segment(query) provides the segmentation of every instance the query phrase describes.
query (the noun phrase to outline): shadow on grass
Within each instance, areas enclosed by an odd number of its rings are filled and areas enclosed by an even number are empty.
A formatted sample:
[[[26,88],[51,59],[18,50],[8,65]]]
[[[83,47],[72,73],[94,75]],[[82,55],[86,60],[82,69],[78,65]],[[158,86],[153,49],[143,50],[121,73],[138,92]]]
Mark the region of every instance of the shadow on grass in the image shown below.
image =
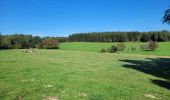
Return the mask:
[[[151,80],[151,82],[155,84],[161,86],[159,87],[163,87],[169,89],[170,89],[170,81],[158,80]]]
[[[132,60],[124,59],[126,60],[121,60],[119,61],[126,62],[129,64],[125,64],[121,67],[124,67],[134,69],[141,72],[148,74],[153,75],[157,77],[163,78],[167,80],[168,81],[158,80],[151,80],[151,82],[162,87],[164,87],[168,89],[170,89],[170,58],[148,58],[145,60]]]

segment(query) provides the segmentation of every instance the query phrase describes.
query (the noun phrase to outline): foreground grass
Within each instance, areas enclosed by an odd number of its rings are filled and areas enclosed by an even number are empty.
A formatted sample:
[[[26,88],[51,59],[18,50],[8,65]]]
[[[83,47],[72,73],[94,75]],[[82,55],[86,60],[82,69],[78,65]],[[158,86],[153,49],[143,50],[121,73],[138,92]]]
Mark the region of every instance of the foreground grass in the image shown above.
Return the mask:
[[[159,44],[159,48],[155,51],[143,51],[140,49],[140,45],[144,43],[136,42],[125,42],[124,44],[126,45],[126,49],[122,52],[120,53],[136,54],[152,55],[165,56],[170,56],[170,42],[161,42],[157,44]],[[118,43],[101,43],[85,42],[70,42],[66,43],[62,43],[60,46],[60,47],[62,50],[77,51],[85,51],[94,52],[98,52],[103,48],[107,49],[108,48],[112,46],[112,45],[116,45]],[[132,50],[132,48],[136,48],[136,50]]]
[[[162,77],[158,77],[153,74],[147,74],[130,68],[122,67],[127,64],[132,65],[129,63],[124,61],[127,57],[129,61],[130,60],[148,61],[147,57],[139,56],[134,56],[119,54],[105,54],[89,52],[68,51],[46,50],[36,50],[32,53],[26,53],[21,50],[2,50],[0,53],[0,96],[1,100],[13,100],[19,97],[19,96],[23,98],[23,100],[42,100],[42,99],[50,96],[59,98],[61,100],[148,100],[154,98],[145,96],[148,95],[152,95],[156,99],[168,100],[170,97],[170,93],[169,88],[163,87],[155,84],[150,80],[160,80],[164,81],[167,79]]]

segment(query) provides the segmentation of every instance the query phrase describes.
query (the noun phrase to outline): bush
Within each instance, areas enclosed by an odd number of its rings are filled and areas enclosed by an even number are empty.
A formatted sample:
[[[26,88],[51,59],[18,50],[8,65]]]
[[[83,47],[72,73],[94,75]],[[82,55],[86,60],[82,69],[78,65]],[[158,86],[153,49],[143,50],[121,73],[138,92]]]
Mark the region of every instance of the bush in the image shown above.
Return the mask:
[[[132,47],[131,49],[132,51],[136,51],[136,47]]]
[[[158,43],[155,41],[150,41],[148,45],[148,49],[153,51],[157,49],[158,47]]]
[[[153,51],[157,49],[158,47],[158,43],[155,41],[150,41],[148,44],[140,45],[141,50]]]
[[[108,49],[108,52],[112,53],[116,53],[118,49],[117,48],[117,47],[113,45],[112,47]]]
[[[118,51],[123,51],[124,50],[126,46],[122,43],[118,43],[120,44],[117,44],[117,46],[113,45],[113,46],[110,47],[112,48],[108,48],[107,51],[107,52],[112,53],[116,53]]]
[[[117,49],[118,51],[122,51],[126,48],[125,44],[121,43],[117,44]]]
[[[106,49],[103,48],[103,50],[102,48],[100,52],[102,53],[106,53],[107,52]]]
[[[44,48],[49,49],[58,49],[59,47],[59,43],[57,39],[51,38],[46,38],[42,41]]]

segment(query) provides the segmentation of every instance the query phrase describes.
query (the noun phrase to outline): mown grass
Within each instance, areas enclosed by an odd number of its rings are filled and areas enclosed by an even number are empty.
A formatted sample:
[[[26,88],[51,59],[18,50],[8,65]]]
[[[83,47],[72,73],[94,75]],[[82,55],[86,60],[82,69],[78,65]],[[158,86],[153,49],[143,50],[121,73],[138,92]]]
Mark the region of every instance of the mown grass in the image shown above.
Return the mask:
[[[123,67],[126,65],[135,65],[128,62],[122,60],[137,60],[145,62],[151,60],[145,59],[148,57],[140,56],[136,56],[120,54],[112,54],[106,53],[106,54],[91,52],[68,51],[54,50],[36,50],[32,53],[26,53],[21,50],[1,50],[0,53],[0,100],[13,100],[18,98],[19,96],[23,98],[23,100],[42,100],[42,99],[50,96],[59,98],[61,100],[149,100],[153,98],[149,97],[146,97],[145,94],[149,94],[154,96],[158,99],[167,100],[170,98],[170,90],[166,87],[162,87],[154,83],[150,80],[158,80],[167,81],[167,79],[163,77],[159,77],[154,75],[130,68]],[[89,51],[98,50],[96,45],[95,49],[88,47]],[[110,44],[106,44],[107,46],[112,45]],[[102,43],[97,45],[103,45]],[[76,44],[81,44],[80,42]],[[147,64],[144,66],[147,67]]]
[[[170,42],[161,42],[157,44],[159,44],[159,48],[157,50],[153,51],[143,51],[140,49],[140,45],[145,43],[137,42],[125,42],[124,45],[125,43],[126,47],[124,51],[119,53],[137,54],[151,55],[166,56],[170,56]],[[106,48],[106,49],[113,45],[115,45],[118,43],[101,43],[85,42],[70,42],[66,43],[62,43],[60,46],[61,50],[77,51],[82,51],[95,52],[99,52],[102,48]],[[132,50],[132,48],[136,48],[136,50]]]

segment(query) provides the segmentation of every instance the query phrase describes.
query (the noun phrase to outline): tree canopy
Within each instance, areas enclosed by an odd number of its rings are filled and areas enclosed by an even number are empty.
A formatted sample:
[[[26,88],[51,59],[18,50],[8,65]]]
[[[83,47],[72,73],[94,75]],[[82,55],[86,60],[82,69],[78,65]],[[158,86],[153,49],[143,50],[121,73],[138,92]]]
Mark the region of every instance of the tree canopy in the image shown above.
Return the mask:
[[[170,24],[170,8],[166,10],[164,15],[163,18],[163,23],[165,23]]]
[[[58,48],[59,43],[60,41],[62,42],[67,41],[67,38],[65,37],[46,37],[42,38],[38,36],[27,35],[21,34],[6,35],[2,35],[0,32],[0,49],[19,49],[34,48]]]
[[[129,42],[127,41],[136,42],[147,42],[151,40],[154,41],[163,42],[170,41],[170,32],[166,30],[162,30],[164,31],[159,31],[141,32],[102,32],[83,33],[79,33],[73,34],[67,37],[44,37],[42,38],[38,36],[26,35],[22,34],[4,35],[3,36],[0,32],[0,49],[16,49],[35,48],[59,48],[59,43],[64,42],[70,41],[71,42]]]
[[[76,42],[125,42],[129,41],[133,42],[137,41],[146,42],[150,40],[155,41],[161,42],[170,41],[170,32],[165,30],[161,31],[157,31],[145,32],[101,32],[85,33],[81,33],[73,34],[68,37],[69,41]]]

